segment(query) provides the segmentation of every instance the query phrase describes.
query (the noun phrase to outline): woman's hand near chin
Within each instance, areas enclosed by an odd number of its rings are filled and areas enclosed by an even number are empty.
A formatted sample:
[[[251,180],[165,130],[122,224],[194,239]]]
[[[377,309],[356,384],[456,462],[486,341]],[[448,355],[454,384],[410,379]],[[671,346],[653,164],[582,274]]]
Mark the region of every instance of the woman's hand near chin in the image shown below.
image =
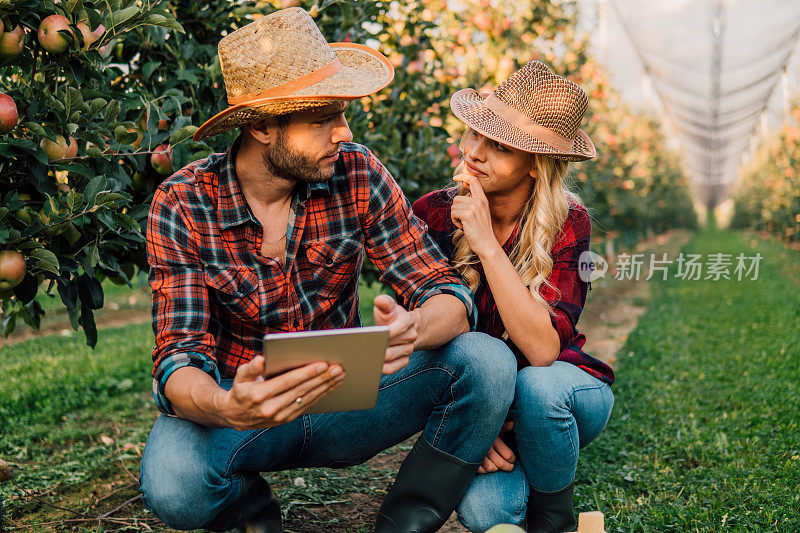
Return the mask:
[[[488,200],[477,178],[468,174],[462,174],[459,179],[465,180],[469,187],[472,196],[456,196],[453,200],[451,211],[451,219],[456,227],[462,230],[472,251],[482,260],[501,248],[495,237],[493,230]]]

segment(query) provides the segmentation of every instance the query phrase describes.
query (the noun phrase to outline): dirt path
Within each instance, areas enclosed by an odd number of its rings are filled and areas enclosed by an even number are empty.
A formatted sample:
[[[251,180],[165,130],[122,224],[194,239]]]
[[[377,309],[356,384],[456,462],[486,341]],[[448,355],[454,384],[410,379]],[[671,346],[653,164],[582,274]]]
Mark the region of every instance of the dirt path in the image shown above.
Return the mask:
[[[130,295],[122,302],[111,302],[95,313],[95,320],[97,329],[122,326],[150,321],[151,313],[149,305],[150,299],[149,291],[145,289],[132,290]],[[11,345],[34,338],[57,334],[65,336],[83,335],[82,330],[76,331],[72,329],[65,309],[49,310],[44,317],[38,331],[31,328],[19,321],[16,329],[9,337],[5,338],[0,335],[0,348]]]

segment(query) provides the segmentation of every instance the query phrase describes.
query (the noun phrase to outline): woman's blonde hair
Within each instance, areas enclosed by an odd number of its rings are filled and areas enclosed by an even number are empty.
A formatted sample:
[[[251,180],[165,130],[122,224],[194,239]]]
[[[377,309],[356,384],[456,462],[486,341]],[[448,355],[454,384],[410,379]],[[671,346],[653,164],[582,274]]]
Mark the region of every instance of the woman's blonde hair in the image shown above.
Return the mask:
[[[565,181],[568,170],[568,162],[541,154],[533,154],[535,167],[538,177],[532,180],[531,193],[521,213],[522,225],[517,241],[510,254],[510,259],[523,282],[529,289],[536,300],[543,304],[553,314],[552,308],[539,292],[540,286],[544,284],[557,292],[557,288],[547,281],[553,267],[551,251],[569,213],[570,201],[582,205],[579,197],[567,188]],[[475,292],[479,284],[480,276],[475,266],[480,262],[469,246],[463,231],[456,228],[453,239],[455,249],[453,264],[467,282],[471,290]],[[459,145],[462,155],[465,141],[470,131],[468,127]],[[466,195],[470,192],[462,182],[459,188],[458,195]],[[464,165],[463,159],[456,169],[454,175],[462,174]],[[507,332],[502,337],[507,338]]]

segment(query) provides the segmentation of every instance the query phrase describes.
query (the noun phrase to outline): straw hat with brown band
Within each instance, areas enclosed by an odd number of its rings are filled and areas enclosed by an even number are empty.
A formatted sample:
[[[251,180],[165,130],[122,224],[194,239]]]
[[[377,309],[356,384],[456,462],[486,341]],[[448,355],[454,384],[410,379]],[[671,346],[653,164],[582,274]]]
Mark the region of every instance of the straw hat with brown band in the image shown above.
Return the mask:
[[[596,149],[588,135],[578,128],[586,112],[588,101],[586,94],[577,84],[551,72],[546,65],[538,61],[531,61],[514,73],[493,92],[485,98],[473,89],[460,90],[451,97],[450,105],[455,116],[470,127],[482,134],[501,143],[532,153],[542,153],[561,160],[576,161],[591,159],[596,155]]]
[[[263,118],[320,106],[339,100],[350,100],[373,94],[390,83],[394,76],[394,70],[388,59],[378,52],[366,46],[353,43],[328,43],[308,13],[301,8],[289,8],[272,13],[229,34],[219,42],[218,51],[229,107],[204,123],[192,137],[197,141]]]

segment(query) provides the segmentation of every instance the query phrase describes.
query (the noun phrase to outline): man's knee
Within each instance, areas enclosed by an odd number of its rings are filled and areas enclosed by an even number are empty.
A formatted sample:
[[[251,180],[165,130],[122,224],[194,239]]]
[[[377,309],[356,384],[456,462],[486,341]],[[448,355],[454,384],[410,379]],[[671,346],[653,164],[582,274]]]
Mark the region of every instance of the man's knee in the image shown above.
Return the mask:
[[[469,389],[485,397],[496,400],[498,404],[504,404],[506,410],[513,399],[516,374],[516,358],[509,348],[503,341],[483,333],[475,332],[469,332],[456,337],[448,346],[448,362],[456,366],[456,372],[465,380]]]
[[[199,447],[188,444],[186,439],[181,437],[180,425],[168,424],[174,420],[163,421],[159,419],[145,447],[140,468],[140,491],[144,505],[169,526],[176,529],[194,529],[202,527],[214,519],[219,510],[219,505],[229,495],[232,481],[224,478],[216,472]]]

